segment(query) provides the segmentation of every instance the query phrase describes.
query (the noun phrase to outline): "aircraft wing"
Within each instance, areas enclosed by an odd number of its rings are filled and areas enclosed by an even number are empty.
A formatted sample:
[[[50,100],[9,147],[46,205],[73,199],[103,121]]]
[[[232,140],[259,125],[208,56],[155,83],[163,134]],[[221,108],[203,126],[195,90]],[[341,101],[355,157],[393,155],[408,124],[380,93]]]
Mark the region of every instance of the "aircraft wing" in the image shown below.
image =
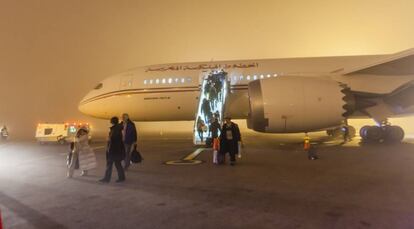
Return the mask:
[[[354,67],[347,69],[343,69],[341,73],[343,75],[355,75],[359,74],[366,75],[414,75],[414,48],[407,50],[394,54],[388,55],[374,62],[367,65]]]

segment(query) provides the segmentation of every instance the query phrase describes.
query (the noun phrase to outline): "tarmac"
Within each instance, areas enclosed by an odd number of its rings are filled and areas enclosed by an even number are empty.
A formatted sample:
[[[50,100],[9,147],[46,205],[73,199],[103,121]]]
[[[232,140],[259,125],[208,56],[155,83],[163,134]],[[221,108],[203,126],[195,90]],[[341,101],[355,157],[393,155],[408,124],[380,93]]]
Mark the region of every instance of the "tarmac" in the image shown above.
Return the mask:
[[[245,136],[245,149],[236,166],[222,165],[212,165],[212,150],[203,150],[196,158],[204,163],[191,165],[164,165],[166,161],[183,159],[197,149],[187,137],[167,138],[146,137],[139,142],[139,148],[144,158],[143,163],[134,165],[127,173],[126,183],[115,183],[117,174],[115,170],[110,185],[97,182],[104,174],[105,156],[104,143],[93,143],[100,166],[86,177],[80,177],[78,171],[73,179],[66,178],[66,154],[69,146],[53,145],[40,145],[34,142],[4,142],[0,144],[0,207],[5,229],[51,228],[241,228],[414,228],[414,153],[413,141],[409,139],[402,144],[392,145],[383,144],[371,145],[361,145],[357,139],[343,145],[337,140],[315,137],[319,159],[311,162],[303,151],[300,138],[262,135]]]

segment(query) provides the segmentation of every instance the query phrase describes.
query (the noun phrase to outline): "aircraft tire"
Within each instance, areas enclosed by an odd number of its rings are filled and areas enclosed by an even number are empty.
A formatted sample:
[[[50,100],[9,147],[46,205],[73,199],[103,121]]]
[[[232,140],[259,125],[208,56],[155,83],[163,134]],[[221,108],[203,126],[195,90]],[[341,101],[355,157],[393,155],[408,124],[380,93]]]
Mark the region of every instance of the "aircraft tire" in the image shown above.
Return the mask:
[[[362,138],[363,141],[367,141],[368,140],[367,137],[367,131],[370,127],[371,126],[366,125],[361,128],[360,129],[359,133],[361,138]]]
[[[366,140],[369,142],[381,142],[379,141],[383,140],[384,134],[384,132],[382,128],[377,126],[369,126],[371,127],[367,128],[365,132],[366,136]]]
[[[404,138],[404,130],[399,126],[385,126],[383,127],[384,135],[384,141],[390,143],[397,143],[401,142]]]

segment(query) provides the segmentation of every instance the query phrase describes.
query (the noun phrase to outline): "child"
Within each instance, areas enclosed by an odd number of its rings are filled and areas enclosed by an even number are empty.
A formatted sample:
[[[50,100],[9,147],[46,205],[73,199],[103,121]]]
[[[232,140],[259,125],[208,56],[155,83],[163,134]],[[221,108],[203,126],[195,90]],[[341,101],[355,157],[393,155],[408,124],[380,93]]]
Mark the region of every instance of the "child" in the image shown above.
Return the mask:
[[[220,144],[219,141],[219,137],[218,139],[217,137],[213,139],[213,163],[215,164],[219,164],[217,156],[219,149]]]

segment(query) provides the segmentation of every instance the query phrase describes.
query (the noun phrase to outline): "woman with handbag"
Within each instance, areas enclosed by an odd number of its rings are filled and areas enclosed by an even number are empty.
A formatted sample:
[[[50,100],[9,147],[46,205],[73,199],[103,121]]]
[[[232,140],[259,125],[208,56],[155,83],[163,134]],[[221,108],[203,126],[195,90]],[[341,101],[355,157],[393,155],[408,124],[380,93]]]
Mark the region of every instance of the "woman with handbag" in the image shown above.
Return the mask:
[[[88,171],[97,167],[96,157],[94,151],[89,145],[89,141],[88,132],[87,128],[83,127],[78,130],[76,135],[75,142],[71,144],[71,154],[72,154],[67,175],[69,178],[73,177],[74,170],[78,168],[82,170],[81,176],[86,176],[88,173]]]

